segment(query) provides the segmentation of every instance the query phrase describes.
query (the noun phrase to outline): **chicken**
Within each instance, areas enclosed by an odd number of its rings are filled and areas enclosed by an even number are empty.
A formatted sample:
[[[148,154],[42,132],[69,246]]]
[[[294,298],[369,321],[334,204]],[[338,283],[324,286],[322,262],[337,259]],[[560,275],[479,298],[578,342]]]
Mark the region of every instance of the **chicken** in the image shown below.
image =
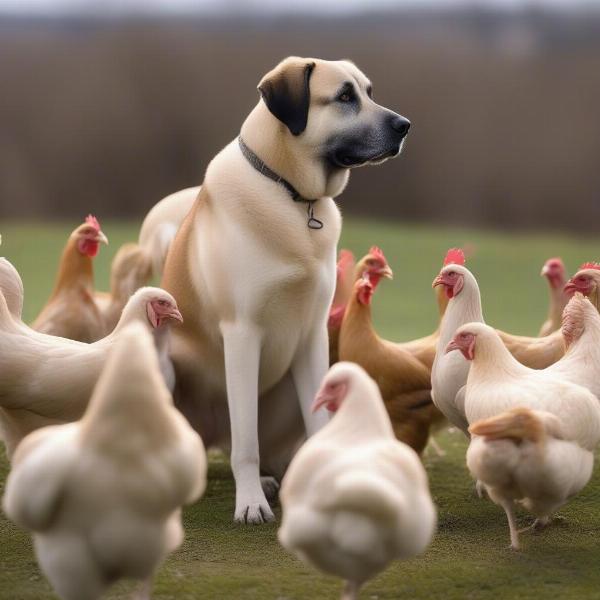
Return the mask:
[[[600,263],[589,262],[581,265],[573,277],[571,277],[565,286],[565,293],[569,296],[576,292],[579,292],[588,298],[599,312],[600,310]]]
[[[479,321],[458,327],[445,352],[457,354],[456,349],[471,363],[464,398],[464,414],[469,424],[498,415],[512,408],[520,407],[549,412],[559,419],[565,439],[575,442],[585,449],[593,451],[600,441],[600,403],[589,390],[579,385],[566,381],[550,369],[542,370],[531,369],[519,363],[510,353],[495,330]]]
[[[519,540],[514,511],[516,501],[522,505],[537,518],[534,527],[545,526],[554,512],[582,489],[589,481],[592,473],[594,458],[593,452],[583,448],[575,441],[567,436],[561,421],[557,416],[548,412],[516,407],[490,418],[474,422],[469,429],[473,436],[466,455],[467,465],[472,475],[484,484],[490,498],[505,510],[509,525],[512,548],[519,550]]]
[[[453,425],[460,429],[468,436],[468,424],[464,416],[464,385],[466,384],[469,365],[459,353],[445,355],[445,349],[458,327],[469,322],[484,322],[479,288],[475,277],[464,265],[464,254],[458,249],[451,249],[447,256],[447,262],[433,282],[434,287],[441,286],[450,300],[442,321],[435,359],[432,370],[432,395],[434,403]],[[521,363],[531,368],[542,369],[554,363],[564,355],[565,345],[560,330],[542,338],[516,336],[497,330],[498,334],[510,352]]]
[[[334,364],[339,358],[339,334],[349,296],[344,292],[350,279],[349,275],[349,266],[347,262],[341,262],[347,259],[341,255],[338,265],[338,281],[336,287],[344,290],[339,296],[341,300],[334,299],[330,312],[328,324],[330,355],[330,364]],[[365,256],[356,264],[350,287],[366,273],[370,275],[371,281],[376,287],[381,277],[392,278],[392,272],[383,251],[374,245]],[[408,352],[431,369],[435,354],[437,339],[439,335],[439,327],[431,334],[422,338],[395,344],[400,348]],[[444,313],[447,305],[447,300],[445,294],[436,291],[440,320]],[[343,277],[343,283],[339,281]]]
[[[202,441],[175,407],[162,379],[151,336],[140,323],[132,323],[124,328],[113,347],[82,419],[78,422],[45,427],[25,437],[15,454],[2,506],[10,519],[33,534],[35,551],[41,568],[62,600],[96,600],[116,580],[125,577],[144,580],[147,599],[152,576],[165,558],[182,543],[184,535],[181,520],[181,506],[196,501],[203,493],[206,483],[206,459]]]
[[[362,278],[364,274],[369,274],[372,284],[376,287],[382,278],[391,278],[393,274],[385,256],[379,247],[372,246],[369,251],[358,263],[354,264],[354,257],[348,250],[341,250],[337,266],[336,290],[329,314],[328,324],[329,346],[330,366],[339,360],[339,335],[347,304],[353,289],[355,282]]]
[[[40,332],[84,342],[93,342],[103,337],[105,333],[103,318],[94,298],[93,258],[97,255],[100,243],[108,244],[108,240],[100,228],[100,224],[95,217],[89,215],[83,224],[76,228],[70,236],[61,256],[58,274],[53,291],[47,303],[33,323],[32,328]]]
[[[559,329],[561,325],[562,313],[568,300],[568,296],[563,289],[566,282],[566,272],[565,265],[560,257],[547,259],[541,271],[541,275],[546,277],[549,285],[550,299],[548,315],[539,332],[539,336],[546,336]]]
[[[465,260],[464,253],[459,249],[450,249],[446,255],[443,268],[433,282],[433,287],[439,287],[444,290],[449,302],[441,323],[436,352],[431,373],[432,397],[434,404],[450,422],[468,436],[468,423],[464,414],[464,390],[469,370],[469,364],[460,353],[446,354],[445,349],[452,339],[457,328],[465,323],[473,321],[484,322],[479,289],[476,279],[464,265]]]
[[[430,426],[434,420],[439,420],[440,416],[431,399],[431,389],[430,370],[399,345],[380,338],[373,328],[371,314],[371,300],[378,281],[376,277],[374,285],[366,272],[364,277],[356,282],[353,293],[348,303],[340,332],[339,354],[340,360],[353,362],[360,365],[377,383],[390,418],[396,438],[407,444],[420,454],[427,444]]]
[[[328,321],[329,357],[330,357],[330,366],[339,360],[338,352],[339,334],[344,313],[348,300],[352,292],[352,288],[355,280],[355,274],[356,266],[354,256],[352,252],[343,248],[340,252],[336,268],[336,287],[329,314]]]
[[[43,334],[32,330],[10,313],[4,295],[0,294],[0,418],[0,432],[10,458],[18,444],[28,433],[46,425],[69,422],[79,419],[85,410],[93,387],[99,376],[108,353],[120,336],[126,325],[134,321],[142,322],[148,331],[152,333],[158,352],[164,376],[171,386],[174,382],[172,368],[168,357],[169,347],[169,326],[172,321],[181,321],[182,317],[172,296],[165,291],[157,288],[142,288],[135,293],[126,305],[119,323],[112,334],[92,344],[87,344]]]
[[[561,331],[567,348],[566,354],[557,362],[546,369],[546,371],[564,380],[584,386],[600,399],[600,315],[590,301],[577,291],[565,307]]]
[[[100,292],[95,292],[95,300],[103,317],[106,334],[110,333],[115,327],[128,300],[136,290],[147,285],[150,281],[152,276],[152,268],[150,260],[147,254],[137,243],[127,243],[122,245],[112,261],[110,277],[110,293]]]
[[[283,546],[304,561],[323,571],[343,578],[346,582],[343,599],[354,600],[363,584],[382,570],[393,560],[410,558],[424,551],[431,540],[435,529],[436,513],[429,491],[426,473],[415,452],[395,438],[377,386],[360,366],[341,362],[333,366],[324,379],[313,405],[313,411],[323,407],[335,413],[330,422],[303,445],[294,458],[283,480],[280,495],[283,514],[278,537]]]

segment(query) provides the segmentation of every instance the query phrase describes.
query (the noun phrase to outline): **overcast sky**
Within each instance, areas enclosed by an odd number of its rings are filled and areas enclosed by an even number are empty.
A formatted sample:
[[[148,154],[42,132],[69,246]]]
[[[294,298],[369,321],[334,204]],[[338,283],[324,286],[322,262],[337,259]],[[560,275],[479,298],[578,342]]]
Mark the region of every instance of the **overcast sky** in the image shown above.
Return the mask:
[[[169,13],[238,11],[301,12],[337,12],[360,11],[370,8],[387,8],[407,6],[428,7],[451,7],[464,6],[517,8],[522,7],[548,7],[565,9],[573,6],[600,7],[600,0],[0,0],[0,11],[33,14],[39,13],[88,12],[113,14],[137,12],[146,13],[164,12]]]

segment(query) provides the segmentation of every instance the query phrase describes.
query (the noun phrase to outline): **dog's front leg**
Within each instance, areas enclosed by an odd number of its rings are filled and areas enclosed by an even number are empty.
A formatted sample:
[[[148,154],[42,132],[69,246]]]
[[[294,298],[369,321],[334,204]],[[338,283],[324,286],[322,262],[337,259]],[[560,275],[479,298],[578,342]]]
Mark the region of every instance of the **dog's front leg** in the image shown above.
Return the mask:
[[[325,325],[315,329],[304,344],[300,348],[295,358],[291,369],[294,382],[299,399],[302,414],[308,437],[319,431],[327,423],[328,419],[326,411],[311,412],[311,406],[322,380],[327,372],[329,364],[327,330]]]
[[[274,515],[267,501],[261,486],[259,468],[258,421],[258,378],[260,357],[261,337],[259,329],[249,324],[223,323],[220,328],[223,336],[227,394],[231,426],[231,465],[236,484],[236,503],[234,519],[238,522],[249,523],[261,523],[274,520]]]

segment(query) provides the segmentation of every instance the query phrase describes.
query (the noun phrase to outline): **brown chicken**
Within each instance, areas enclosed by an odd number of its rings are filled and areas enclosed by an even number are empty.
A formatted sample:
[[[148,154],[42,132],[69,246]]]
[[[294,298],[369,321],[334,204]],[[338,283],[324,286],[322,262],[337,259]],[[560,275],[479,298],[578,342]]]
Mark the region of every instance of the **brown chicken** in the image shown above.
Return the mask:
[[[152,277],[152,266],[150,256],[136,243],[127,243],[122,245],[112,261],[110,276],[110,292],[95,292],[95,301],[101,312],[103,317],[106,335],[113,331],[120,318],[125,305],[133,293],[138,289],[147,285]]]
[[[93,258],[97,255],[100,243],[108,244],[108,240],[101,230],[97,219],[89,215],[82,224],[72,232],[62,254],[54,289],[47,303],[33,323],[32,328],[43,333],[89,343],[99,340],[105,335],[105,327],[103,317],[94,297]]]
[[[341,250],[337,266],[336,290],[329,315],[328,324],[330,366],[339,361],[339,335],[347,304],[351,296],[354,283],[366,273],[370,276],[371,281],[376,285],[382,277],[391,278],[392,272],[382,251],[377,246],[372,246],[369,251],[359,262],[355,264],[353,254],[347,250]]]
[[[371,316],[371,299],[379,281],[366,274],[357,281],[345,312],[340,333],[339,346],[339,360],[354,362],[362,366],[378,385],[393,426],[396,437],[409,445],[420,454],[427,444],[431,424],[441,418],[431,399],[430,368],[421,362],[399,345],[380,338],[373,328]]]

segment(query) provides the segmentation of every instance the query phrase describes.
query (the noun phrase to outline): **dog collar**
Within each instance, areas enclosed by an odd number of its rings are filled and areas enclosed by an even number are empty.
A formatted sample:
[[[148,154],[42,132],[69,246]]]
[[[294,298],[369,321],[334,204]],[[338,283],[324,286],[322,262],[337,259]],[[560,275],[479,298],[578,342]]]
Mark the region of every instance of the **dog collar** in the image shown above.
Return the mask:
[[[314,204],[317,200],[316,199],[310,200],[302,197],[298,191],[285,179],[277,174],[272,170],[246,145],[241,136],[238,136],[238,142],[242,153],[251,166],[255,168],[258,172],[277,183],[282,185],[291,197],[294,202],[306,202],[308,219],[307,226],[311,229],[321,229],[324,225],[322,221],[314,217]]]

